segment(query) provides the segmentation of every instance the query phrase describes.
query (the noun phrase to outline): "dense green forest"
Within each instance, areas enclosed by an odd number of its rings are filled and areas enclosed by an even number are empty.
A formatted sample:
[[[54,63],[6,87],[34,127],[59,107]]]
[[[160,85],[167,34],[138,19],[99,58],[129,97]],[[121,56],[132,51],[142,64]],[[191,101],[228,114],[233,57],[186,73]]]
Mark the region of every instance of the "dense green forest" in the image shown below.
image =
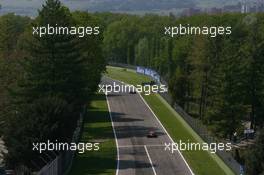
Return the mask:
[[[259,133],[263,127],[264,117],[264,14],[235,14],[203,15],[181,18],[177,18],[173,16],[164,17],[152,15],[147,15],[143,17],[135,16],[115,15],[116,20],[112,21],[113,17],[107,18],[108,14],[102,15],[107,27],[104,33],[104,53],[108,61],[134,65],[139,65],[148,67],[158,71],[169,84],[169,89],[174,101],[192,116],[200,119],[211,131],[215,135],[219,138],[226,139],[231,139],[234,131],[243,136],[244,123],[250,123],[251,127]],[[180,26],[178,24],[194,26],[221,26],[232,26],[232,35],[220,35],[214,38],[204,35],[185,35],[172,38],[164,34],[164,27],[169,26]],[[260,143],[261,146],[254,151],[256,154],[248,153],[252,163],[247,169],[250,174],[257,174],[263,171],[263,158],[259,158],[258,153],[263,152],[263,144]]]
[[[32,143],[49,141],[71,142],[73,132],[80,114],[83,110],[84,105],[88,104],[90,97],[96,90],[101,77],[101,73],[105,70],[105,62],[102,56],[101,46],[102,42],[102,37],[86,36],[82,38],[72,35],[46,35],[40,38],[32,35],[32,26],[44,26],[48,24],[52,26],[58,25],[66,27],[69,26],[85,26],[96,25],[100,22],[95,17],[86,13],[78,12],[71,13],[67,8],[62,6],[59,1],[49,0],[39,12],[38,18],[34,19],[8,14],[0,17],[0,78],[1,82],[0,99],[1,135],[4,135],[4,139],[9,151],[6,158],[6,163],[9,168],[16,168],[21,165],[31,168],[33,160],[37,160],[39,153],[32,151]]]
[[[163,16],[149,15],[141,16],[121,14],[103,13],[71,12],[57,1],[48,0],[35,19],[8,14],[0,17],[0,107],[1,127],[0,131],[3,136],[9,151],[6,164],[11,168],[21,165],[31,166],[31,160],[39,156],[37,153],[32,152],[32,142],[39,142],[48,140],[71,141],[71,136],[83,106],[88,103],[91,96],[96,90],[102,73],[105,68],[106,61],[111,62],[145,66],[155,69],[169,84],[169,89],[174,101],[193,117],[198,118],[219,138],[230,139],[234,132],[243,133],[243,123],[250,122],[252,128],[259,133],[256,146],[252,147],[246,157],[246,165],[248,174],[252,175],[259,174],[264,171],[263,158],[264,149],[263,144],[264,104],[264,14],[237,14],[203,15],[179,18],[172,16]],[[32,26],[41,26],[46,25],[79,26],[99,25],[101,33],[99,36],[86,36],[82,38],[66,35],[46,35],[40,38],[32,35]],[[163,34],[165,26],[175,26],[180,24],[198,26],[232,26],[232,35],[221,35],[214,38],[203,35],[188,35],[171,38]]]

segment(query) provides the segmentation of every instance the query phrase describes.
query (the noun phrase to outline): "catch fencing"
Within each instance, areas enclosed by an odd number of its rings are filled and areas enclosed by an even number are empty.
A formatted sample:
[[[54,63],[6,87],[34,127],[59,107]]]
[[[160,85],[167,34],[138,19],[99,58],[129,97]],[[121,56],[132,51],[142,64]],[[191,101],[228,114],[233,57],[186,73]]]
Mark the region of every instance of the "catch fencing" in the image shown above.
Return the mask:
[[[56,158],[46,164],[39,172],[33,174],[42,175],[62,175],[66,174],[70,171],[75,155],[75,151],[68,150],[59,154]],[[84,108],[84,112],[80,114],[80,118],[77,123],[77,127],[74,132],[72,139],[72,143],[78,143],[81,135],[84,118],[85,113],[85,109]]]
[[[17,167],[15,170],[5,170],[5,174],[27,175],[62,175],[66,174],[70,171],[76,151],[72,151],[68,150],[70,151],[65,151],[61,153],[59,153],[55,151],[47,153],[44,153],[40,156],[38,161],[35,160],[31,162],[35,169],[39,169],[39,171],[37,172],[32,172],[32,170],[24,166]],[[84,109],[84,111],[80,114],[80,118],[77,122],[77,126],[73,134],[72,141],[71,143],[78,143],[80,138],[83,126],[84,117],[86,113],[86,109]]]
[[[205,125],[198,119],[192,117],[183,110],[180,106],[175,103],[173,103],[173,101],[169,92],[165,92],[167,93],[160,93],[161,97],[169,104],[173,107],[173,108],[189,125],[203,140],[204,141],[209,144],[213,143],[217,143],[219,140],[210,133]],[[241,166],[232,156],[230,152],[222,151],[216,151],[217,155],[225,162],[225,164],[229,166],[235,174],[241,174]],[[125,68],[132,69],[139,73],[149,76],[155,80],[156,80],[156,77],[159,77],[159,81],[156,81],[167,86],[168,88],[168,83],[160,76],[155,74],[155,78],[150,74],[145,74],[143,70],[145,69],[150,71],[151,72],[149,68],[140,67],[141,71],[137,71],[138,67],[136,66],[123,64],[117,63],[111,63],[108,65],[115,66]],[[155,72],[154,69],[153,72]],[[222,139],[221,142],[223,142]]]

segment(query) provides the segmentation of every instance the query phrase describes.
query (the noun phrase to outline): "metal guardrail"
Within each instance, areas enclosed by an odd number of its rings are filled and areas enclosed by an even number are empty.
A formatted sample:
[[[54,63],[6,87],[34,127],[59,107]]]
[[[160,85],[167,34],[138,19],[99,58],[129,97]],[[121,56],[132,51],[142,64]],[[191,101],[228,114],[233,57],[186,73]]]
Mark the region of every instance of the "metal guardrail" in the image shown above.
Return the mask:
[[[172,99],[169,93],[168,92],[166,93],[160,93],[161,97],[169,104],[170,104],[173,108],[189,125],[203,140],[204,141],[209,144],[217,142],[218,139],[210,134],[210,133],[205,125],[198,119],[192,117],[188,114],[178,105],[176,103],[172,104]],[[232,156],[230,152],[222,151],[217,151],[216,153],[235,174],[240,174],[240,165]],[[129,65],[118,63],[109,63],[110,66],[114,66],[136,70],[138,66]],[[163,84],[168,85],[168,84],[160,75],[161,79],[160,82]]]

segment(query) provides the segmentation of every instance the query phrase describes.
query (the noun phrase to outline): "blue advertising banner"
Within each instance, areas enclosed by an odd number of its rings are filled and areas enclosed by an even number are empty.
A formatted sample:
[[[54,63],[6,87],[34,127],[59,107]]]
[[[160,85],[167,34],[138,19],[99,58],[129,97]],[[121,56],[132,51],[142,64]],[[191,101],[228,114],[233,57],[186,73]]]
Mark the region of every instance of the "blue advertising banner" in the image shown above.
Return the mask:
[[[136,70],[137,73],[140,73],[151,77],[158,83],[160,83],[160,78],[159,74],[155,71],[149,68],[142,67],[138,66]]]

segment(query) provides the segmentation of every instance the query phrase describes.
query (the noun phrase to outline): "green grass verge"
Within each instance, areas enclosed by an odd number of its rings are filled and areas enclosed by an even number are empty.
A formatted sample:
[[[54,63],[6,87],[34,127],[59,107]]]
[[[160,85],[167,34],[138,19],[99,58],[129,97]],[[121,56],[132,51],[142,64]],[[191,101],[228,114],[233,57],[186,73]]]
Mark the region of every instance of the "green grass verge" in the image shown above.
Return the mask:
[[[114,79],[118,80],[134,85],[141,84],[143,82],[149,82],[151,80],[148,76],[136,74],[136,72],[134,70],[121,68],[117,67],[107,66],[107,73],[106,75]]]
[[[161,98],[158,94],[153,94],[148,96],[144,95],[143,97],[157,116],[171,136],[176,143],[180,140],[184,142],[192,142],[199,143],[203,142],[202,140],[179,115],[179,114],[174,111],[166,101]],[[226,164],[216,155],[210,153],[206,151],[183,151],[182,153],[188,163],[196,175],[223,175],[225,174],[232,175],[234,174]],[[107,69],[107,73],[106,75],[110,77],[133,85],[140,84],[144,81],[149,81],[150,79],[149,77],[135,73],[135,71],[129,70],[125,71],[124,69],[120,68],[110,67],[110,65]]]
[[[116,148],[114,136],[112,131],[112,127],[111,122],[109,116],[108,109],[105,97],[103,94],[98,94],[93,97],[91,104],[89,105],[87,114],[85,117],[84,126],[81,140],[80,142],[88,143],[89,142],[96,142],[100,143],[100,151],[87,151],[83,154],[77,154],[74,160],[72,168],[68,175],[111,175],[115,174],[116,168]]]

